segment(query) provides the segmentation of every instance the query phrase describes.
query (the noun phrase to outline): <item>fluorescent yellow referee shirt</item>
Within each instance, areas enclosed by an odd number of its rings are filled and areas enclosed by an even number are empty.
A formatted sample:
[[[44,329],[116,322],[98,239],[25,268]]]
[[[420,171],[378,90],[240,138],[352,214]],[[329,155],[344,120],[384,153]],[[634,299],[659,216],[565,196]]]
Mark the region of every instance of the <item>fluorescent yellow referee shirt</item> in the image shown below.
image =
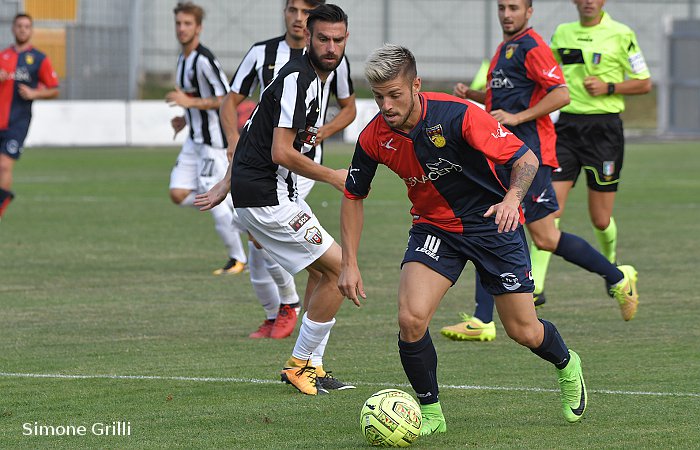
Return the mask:
[[[624,81],[626,76],[633,79],[648,79],[650,74],[634,32],[627,26],[613,19],[604,11],[602,19],[598,25],[587,27],[581,26],[579,21],[559,25],[552,36],[551,47],[557,60],[561,65],[569,89],[571,101],[569,105],[562,108],[562,112],[574,114],[593,114],[618,113],[624,111],[624,97],[617,94],[592,97],[584,87],[584,79],[588,76],[596,76],[605,83],[618,83]]]

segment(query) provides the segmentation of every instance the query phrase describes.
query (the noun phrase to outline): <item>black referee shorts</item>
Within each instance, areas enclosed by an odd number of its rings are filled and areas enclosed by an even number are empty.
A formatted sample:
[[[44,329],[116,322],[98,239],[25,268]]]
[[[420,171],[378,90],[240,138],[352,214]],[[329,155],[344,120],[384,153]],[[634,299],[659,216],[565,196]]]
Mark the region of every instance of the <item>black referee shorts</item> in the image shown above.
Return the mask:
[[[592,114],[588,115],[561,113],[555,127],[557,138],[556,152],[560,168],[554,171],[552,175],[552,181],[576,181],[582,168],[586,171],[587,185],[591,190],[603,192],[617,192],[623,162],[624,146],[623,124],[619,114]]]

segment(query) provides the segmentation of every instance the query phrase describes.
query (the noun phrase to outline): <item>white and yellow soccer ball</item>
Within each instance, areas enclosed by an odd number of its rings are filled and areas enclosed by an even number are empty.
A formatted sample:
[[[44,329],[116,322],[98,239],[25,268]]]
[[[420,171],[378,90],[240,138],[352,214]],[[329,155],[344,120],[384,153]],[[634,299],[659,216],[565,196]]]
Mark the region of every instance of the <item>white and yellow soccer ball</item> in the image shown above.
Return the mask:
[[[410,394],[397,389],[386,389],[375,393],[363,405],[360,415],[360,422],[362,434],[371,445],[387,447],[406,447],[412,444],[419,436],[422,420],[421,410],[418,404]]]

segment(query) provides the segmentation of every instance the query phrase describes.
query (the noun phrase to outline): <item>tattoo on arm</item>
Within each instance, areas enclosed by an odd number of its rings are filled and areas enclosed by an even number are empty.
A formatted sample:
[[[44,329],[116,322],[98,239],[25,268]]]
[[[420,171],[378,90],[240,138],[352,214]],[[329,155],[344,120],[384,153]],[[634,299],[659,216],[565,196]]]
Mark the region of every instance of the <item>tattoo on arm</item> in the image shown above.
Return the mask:
[[[524,162],[521,164],[514,165],[511,177],[510,191],[513,191],[517,197],[519,202],[522,202],[537,172],[538,166]]]

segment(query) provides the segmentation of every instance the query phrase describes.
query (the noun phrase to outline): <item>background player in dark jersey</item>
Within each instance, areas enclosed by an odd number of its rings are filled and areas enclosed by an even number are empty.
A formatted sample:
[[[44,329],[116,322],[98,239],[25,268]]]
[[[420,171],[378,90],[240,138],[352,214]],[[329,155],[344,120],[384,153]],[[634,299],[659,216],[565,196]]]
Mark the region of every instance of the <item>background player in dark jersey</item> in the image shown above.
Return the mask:
[[[455,94],[463,98],[483,100],[487,111],[530,147],[538,156],[541,165],[523,202],[526,225],[534,244],[532,250],[546,250],[548,255],[552,252],[585,269],[601,275],[609,285],[615,285],[615,291],[619,298],[624,317],[629,318],[630,308],[636,308],[636,299],[626,295],[628,284],[634,287],[634,282],[583,239],[573,234],[560,232],[554,223],[554,213],[559,209],[551,182],[551,171],[558,167],[555,150],[556,137],[549,113],[569,103],[569,96],[563,75],[548,46],[528,24],[533,11],[530,0],[498,0],[498,16],[502,27],[504,40],[498,47],[490,65],[486,92],[474,91],[460,83],[455,88]],[[483,341],[494,339],[496,334],[493,317],[493,301],[477,278],[476,300],[477,306],[473,317],[465,315],[462,323],[441,329],[441,333],[450,339]],[[533,272],[536,306],[544,304],[543,279]]]
[[[33,21],[30,15],[20,13],[14,17],[12,30],[16,43],[0,53],[0,219],[14,196],[11,190],[13,179],[13,170],[15,162],[20,158],[32,115],[31,108],[33,100],[54,98],[59,95],[57,75],[51,65],[49,58],[43,53],[32,47]]]
[[[170,195],[172,201],[181,206],[193,206],[195,194],[205,192],[224,176],[228,166],[226,154],[226,139],[220,125],[218,110],[224,95],[228,92],[227,80],[219,63],[211,51],[199,42],[205,10],[190,2],[178,4],[174,10],[176,34],[183,53],[179,54],[176,75],[176,88],[165,96],[170,105],[177,105],[185,108],[185,115],[173,118],[171,124],[176,134],[189,125],[189,134],[171,172]],[[229,258],[223,267],[214,271],[215,276],[226,273],[236,274],[242,272],[247,258],[242,245],[239,229],[233,225],[234,212],[230,197],[211,211],[216,230],[227,249]]]
[[[309,11],[326,2],[322,0],[287,0],[284,11],[286,34],[253,45],[243,59],[232,78],[229,92],[222,103],[221,112],[222,125],[227,136],[231,156],[239,139],[237,107],[259,87],[261,91],[268,86],[286,63],[291,59],[301,56],[305,51],[306,45],[304,33]],[[294,331],[300,307],[294,278],[272,259],[253,239],[249,239],[249,272],[252,286],[266,314],[266,318],[256,331],[250,334],[250,338],[287,338]],[[349,125],[355,117],[355,98],[347,58],[343,58],[328,82],[323,86],[322,116],[324,120],[316,135],[316,144],[312,152],[307,153],[318,163],[322,163],[322,141]],[[297,180],[298,195],[305,200],[315,181],[300,176]],[[339,113],[330,121],[324,121],[331,93],[335,96],[340,107]],[[317,282],[320,274],[310,271],[305,298],[306,303]],[[316,355],[311,360],[319,375],[324,374],[321,362]]]
[[[342,60],[347,39],[347,15],[336,5],[322,5],[309,13],[306,54],[289,61],[265,90],[259,103],[245,127],[237,146],[226,178],[213,187],[208,193],[197,196],[196,204],[206,210],[222,201],[230,190],[240,221],[253,237],[284,269],[293,274],[309,268],[320,273],[319,281],[311,295],[294,349],[281,374],[282,378],[305,394],[314,395],[327,389],[346,389],[350,386],[338,381],[328,373],[320,376],[311,362],[312,354],[322,358],[325,347],[320,346],[335,323],[335,315],[343,301],[337,282],[340,271],[341,248],[321,225],[299,193],[296,184],[297,175],[328,183],[342,191],[347,173],[346,169],[334,170],[323,166],[304,155],[313,149],[317,132],[323,122],[324,84],[332,82],[333,73]]]
[[[561,390],[562,411],[567,421],[578,422],[586,406],[586,393],[578,354],[569,350],[553,324],[537,318],[532,299],[533,286],[524,234],[519,224],[521,214],[520,205],[537,170],[537,156],[516,137],[476,105],[446,94],[420,93],[421,81],[417,76],[415,59],[409,49],[388,44],[369,55],[365,72],[380,112],[360,134],[345,185],[345,196],[341,205],[342,267],[339,284],[342,293],[354,301],[365,295],[357,257],[363,222],[363,199],[368,195],[378,164],[384,164],[405,181],[412,206],[413,223],[402,265],[398,296],[399,354],[406,374],[418,397],[423,415],[422,435],[446,431],[446,425],[438,398],[437,355],[428,330],[429,323],[443,296],[457,280],[467,261],[472,261],[490,293],[495,296],[499,314],[509,336],[556,366]],[[510,188],[506,191],[493,170],[496,163],[511,168]]]

